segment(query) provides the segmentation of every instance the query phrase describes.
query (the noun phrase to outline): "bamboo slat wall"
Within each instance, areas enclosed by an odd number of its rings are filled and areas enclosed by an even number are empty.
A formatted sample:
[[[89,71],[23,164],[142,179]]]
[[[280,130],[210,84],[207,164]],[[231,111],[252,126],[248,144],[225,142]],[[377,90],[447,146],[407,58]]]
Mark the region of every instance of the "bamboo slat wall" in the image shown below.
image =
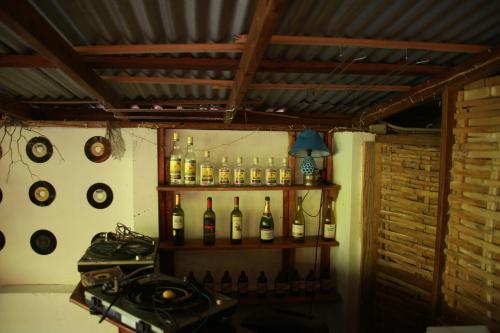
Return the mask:
[[[391,142],[376,142],[376,171],[378,179],[374,190],[376,202],[375,207],[378,217],[377,225],[375,283],[376,296],[375,317],[379,320],[378,331],[391,332],[424,332],[431,319],[431,300],[437,213],[437,205],[439,182],[439,166],[440,160],[439,137],[431,137],[431,140],[415,140],[411,138],[405,142],[398,140]],[[433,145],[427,144],[433,141]]]
[[[474,321],[486,324],[495,332],[500,332],[500,77],[478,81],[459,93],[455,118],[454,139],[449,202],[450,208],[445,252],[446,256],[445,272],[443,278],[443,289],[446,305]]]

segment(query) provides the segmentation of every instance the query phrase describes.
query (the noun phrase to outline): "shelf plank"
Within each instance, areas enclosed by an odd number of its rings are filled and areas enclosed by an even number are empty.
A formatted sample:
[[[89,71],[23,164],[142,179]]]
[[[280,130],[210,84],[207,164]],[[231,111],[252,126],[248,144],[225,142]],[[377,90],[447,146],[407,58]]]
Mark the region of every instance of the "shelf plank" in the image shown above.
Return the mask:
[[[297,295],[286,295],[282,297],[276,297],[272,291],[267,294],[265,298],[258,297],[256,291],[250,291],[247,297],[238,297],[238,303],[243,305],[264,304],[274,304],[297,303],[307,303],[330,302],[334,302],[336,303],[341,301],[341,296],[337,292],[333,292],[328,294],[321,294],[319,293],[313,296],[307,296],[303,294]]]
[[[323,189],[328,190],[340,190],[340,186],[335,184],[330,185],[313,185],[315,186],[297,185],[283,186],[279,185],[275,186],[252,186],[248,185],[242,186],[222,186],[218,185],[210,186],[204,186],[196,185],[192,186],[184,185],[158,185],[157,188],[158,191],[222,191],[271,191],[294,190],[319,190]]]
[[[211,250],[215,251],[220,250],[239,250],[262,249],[283,249],[306,248],[316,247],[316,236],[306,236],[304,243],[297,243],[288,237],[276,237],[272,243],[261,243],[258,238],[244,238],[241,244],[231,244],[229,239],[226,238],[222,239],[216,239],[216,243],[213,245],[204,245],[202,239],[186,239],[185,244],[180,246],[174,244],[170,241],[164,241],[160,242],[159,247],[160,250],[191,251],[202,250],[207,251]],[[335,247],[340,245],[337,241],[325,241],[320,238],[318,241],[318,247]]]

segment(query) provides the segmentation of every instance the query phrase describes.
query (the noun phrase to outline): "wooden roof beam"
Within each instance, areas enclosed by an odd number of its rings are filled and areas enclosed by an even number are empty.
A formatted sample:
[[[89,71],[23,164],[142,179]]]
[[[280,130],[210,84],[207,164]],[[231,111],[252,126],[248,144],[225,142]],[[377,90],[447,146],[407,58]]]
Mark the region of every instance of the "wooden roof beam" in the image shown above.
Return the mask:
[[[303,73],[327,73],[341,69],[343,74],[385,75],[400,70],[399,75],[406,76],[432,74],[437,74],[446,70],[447,66],[431,65],[410,65],[379,63],[353,63],[346,67],[341,63],[333,61],[311,61],[289,60],[263,59],[258,68],[258,72],[280,72]],[[83,60],[89,67],[94,68],[137,69],[165,69],[233,71],[237,69],[239,60],[230,58],[206,58],[178,57],[174,58],[142,56],[83,56]],[[2,55],[0,59],[0,67],[25,68],[55,68],[55,65],[40,55]]]
[[[247,41],[244,46],[244,48],[235,77],[227,107],[235,111],[226,113],[225,123],[230,123],[235,116],[238,108],[244,98],[262,59],[273,32],[286,5],[286,0],[259,0],[254,14]]]
[[[10,117],[15,118],[21,120],[29,120],[34,118],[35,110],[32,109],[31,106],[27,105],[7,96],[1,95],[0,98],[0,112]]]
[[[38,11],[27,0],[5,0],[0,2],[0,20],[12,31],[23,39],[58,68],[59,68],[67,75],[91,95],[100,100],[105,106],[120,107],[120,99],[110,86],[106,83],[91,69],[84,63],[80,56]]]
[[[401,96],[379,104],[363,113],[357,123],[362,126],[366,126],[379,120],[424,103],[434,98],[438,98],[442,92],[446,87],[456,87],[460,88],[467,84],[490,75],[500,73],[500,46],[493,49],[473,57],[467,60],[463,63],[454,67],[448,71],[431,80],[416,86]]]
[[[434,42],[416,41],[383,40],[381,39],[366,39],[338,37],[309,36],[277,35],[273,35],[269,44],[297,45],[312,46],[328,46],[351,47],[376,48],[383,49],[401,49],[399,50],[411,49],[444,52],[469,53],[480,53],[485,51],[490,47],[483,45]],[[235,38],[235,43],[246,43],[249,39],[248,35],[240,35]]]

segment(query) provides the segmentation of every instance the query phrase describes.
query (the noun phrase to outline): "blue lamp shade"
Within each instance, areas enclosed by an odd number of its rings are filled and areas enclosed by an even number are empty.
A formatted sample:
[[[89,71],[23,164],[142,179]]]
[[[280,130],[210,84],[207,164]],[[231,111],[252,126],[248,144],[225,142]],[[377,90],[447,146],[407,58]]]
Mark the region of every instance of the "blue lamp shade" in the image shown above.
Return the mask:
[[[314,130],[310,129],[306,129],[300,133],[291,149],[290,148],[289,154],[298,157],[304,157],[308,156],[317,157],[323,157],[328,156],[331,154],[327,147],[320,136],[319,133]]]

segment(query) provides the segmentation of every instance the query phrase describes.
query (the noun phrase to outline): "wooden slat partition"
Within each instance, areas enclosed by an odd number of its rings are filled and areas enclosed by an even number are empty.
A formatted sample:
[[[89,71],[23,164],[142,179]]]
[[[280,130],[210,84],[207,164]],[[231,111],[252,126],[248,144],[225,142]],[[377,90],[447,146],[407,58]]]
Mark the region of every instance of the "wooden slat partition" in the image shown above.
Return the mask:
[[[475,82],[458,93],[455,116],[456,125],[453,131],[454,136],[449,203],[449,218],[445,252],[446,256],[445,269],[442,288],[446,305],[454,320],[485,324],[494,332],[500,332],[500,116],[500,76]]]
[[[439,136],[423,135],[389,135],[377,137],[375,148],[375,170],[373,213],[372,241],[371,268],[366,271],[371,273],[374,289],[374,308],[371,329],[382,332],[425,332],[425,327],[431,322],[431,312],[432,284],[434,265],[438,191],[439,187],[439,169],[440,159]]]

